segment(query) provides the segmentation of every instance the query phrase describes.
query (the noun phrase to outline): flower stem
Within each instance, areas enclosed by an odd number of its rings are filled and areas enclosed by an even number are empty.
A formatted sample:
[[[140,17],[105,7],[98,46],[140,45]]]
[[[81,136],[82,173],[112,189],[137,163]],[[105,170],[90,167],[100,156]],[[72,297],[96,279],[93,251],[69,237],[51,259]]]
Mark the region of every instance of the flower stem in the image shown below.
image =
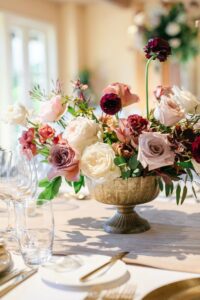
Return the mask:
[[[149,81],[148,83],[149,79],[149,68],[150,62],[156,57],[152,56],[151,58],[147,60],[145,71],[145,77],[146,93],[146,114],[148,120],[149,118]]]

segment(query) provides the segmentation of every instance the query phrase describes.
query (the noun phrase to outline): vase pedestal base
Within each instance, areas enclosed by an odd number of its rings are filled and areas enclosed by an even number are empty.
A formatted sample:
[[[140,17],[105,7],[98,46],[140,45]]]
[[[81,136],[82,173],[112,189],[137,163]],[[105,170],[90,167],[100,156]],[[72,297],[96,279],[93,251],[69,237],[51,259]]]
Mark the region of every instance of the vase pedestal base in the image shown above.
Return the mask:
[[[134,206],[117,206],[117,211],[114,216],[109,219],[104,225],[104,230],[109,233],[114,233],[118,234],[127,233],[127,234],[132,233],[139,233],[144,232],[150,229],[150,226],[147,220],[144,219],[139,216],[134,209]]]

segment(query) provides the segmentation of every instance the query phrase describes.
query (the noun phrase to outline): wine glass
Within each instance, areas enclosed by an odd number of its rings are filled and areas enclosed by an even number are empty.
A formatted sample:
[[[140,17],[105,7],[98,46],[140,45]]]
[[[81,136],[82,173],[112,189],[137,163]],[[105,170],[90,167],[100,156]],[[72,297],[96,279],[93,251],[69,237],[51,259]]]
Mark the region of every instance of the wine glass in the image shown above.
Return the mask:
[[[10,172],[11,168],[12,152],[9,150],[4,149],[0,148],[0,200],[6,201],[5,202],[7,207],[6,212],[7,210],[7,224],[5,230],[2,231],[2,235],[5,236],[9,233],[11,229],[10,225],[11,207],[11,197],[8,186]]]

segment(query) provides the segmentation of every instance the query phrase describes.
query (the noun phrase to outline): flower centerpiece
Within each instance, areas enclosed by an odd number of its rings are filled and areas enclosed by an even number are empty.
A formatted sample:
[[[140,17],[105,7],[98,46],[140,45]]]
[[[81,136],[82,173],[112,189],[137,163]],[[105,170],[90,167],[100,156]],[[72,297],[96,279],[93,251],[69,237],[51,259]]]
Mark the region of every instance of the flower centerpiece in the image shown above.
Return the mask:
[[[182,204],[187,196],[187,184],[192,182],[194,171],[198,174],[200,165],[200,129],[199,122],[200,102],[189,92],[175,86],[171,87],[158,86],[155,90],[155,110],[149,111],[148,86],[148,71],[150,63],[155,60],[165,61],[171,53],[171,49],[167,41],[160,38],[149,39],[144,49],[147,60],[146,75],[146,116],[132,114],[127,118],[121,118],[120,113],[123,107],[140,101],[139,97],[133,93],[126,84],[118,83],[111,84],[104,89],[100,104],[102,112],[100,116],[96,116],[94,108],[90,106],[90,100],[84,95],[87,87],[79,81],[73,82],[74,90],[73,96],[68,96],[64,94],[58,81],[49,96],[45,94],[38,85],[30,93],[32,99],[42,101],[41,113],[37,122],[28,118],[27,123],[27,128],[19,139],[23,153],[27,155],[27,150],[31,150],[34,155],[43,155],[42,163],[48,163],[51,167],[47,177],[39,182],[43,190],[39,196],[38,201],[42,199],[53,199],[58,193],[62,181],[74,187],[76,193],[84,186],[86,177],[88,186],[95,198],[100,201],[118,206],[118,213],[104,226],[108,232],[139,232],[147,230],[149,226],[148,222],[137,215],[133,208],[137,204],[153,200],[159,192],[165,190],[166,196],[171,195],[175,188],[177,204]],[[23,113],[27,114],[27,110],[22,108],[18,112],[18,120],[24,121]],[[193,186],[192,188],[195,197],[195,191]]]

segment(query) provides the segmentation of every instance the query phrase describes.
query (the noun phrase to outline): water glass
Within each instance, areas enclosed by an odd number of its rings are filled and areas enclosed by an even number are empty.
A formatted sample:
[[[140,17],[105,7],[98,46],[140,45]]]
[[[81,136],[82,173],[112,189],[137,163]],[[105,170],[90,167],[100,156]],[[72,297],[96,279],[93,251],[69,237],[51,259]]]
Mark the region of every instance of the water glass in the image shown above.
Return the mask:
[[[31,267],[36,267],[44,263],[50,259],[52,254],[53,241],[54,237],[54,221],[51,201],[47,201],[43,200],[43,204],[35,204],[34,211],[34,215],[32,212],[33,207],[30,201],[17,202],[15,203],[16,225],[17,238],[18,240],[21,253],[24,260],[25,264]]]

